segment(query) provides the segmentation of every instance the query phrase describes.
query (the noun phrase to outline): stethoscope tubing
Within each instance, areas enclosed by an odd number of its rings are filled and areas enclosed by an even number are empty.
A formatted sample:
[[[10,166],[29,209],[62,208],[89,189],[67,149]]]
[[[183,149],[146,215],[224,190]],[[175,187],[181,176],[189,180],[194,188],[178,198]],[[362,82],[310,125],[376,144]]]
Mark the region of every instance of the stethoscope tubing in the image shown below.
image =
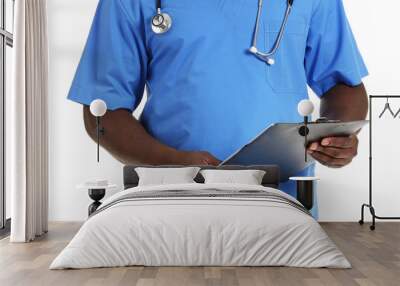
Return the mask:
[[[261,18],[262,6],[263,0],[259,0],[258,3],[257,15],[256,20],[254,32],[253,37],[252,46],[255,47],[257,46],[257,39],[258,35],[260,18]]]
[[[287,7],[285,13],[283,22],[278,33],[278,36],[272,48],[269,52],[261,52],[257,50],[256,55],[259,57],[267,59],[270,58],[275,55],[281,44],[285,32],[289,17],[291,13],[292,7],[292,1],[288,1],[287,3]],[[258,7],[256,22],[254,32],[253,38],[252,47],[257,47],[257,39],[259,30],[262,8],[263,0],[259,0]]]
[[[159,11],[161,10],[161,0],[156,0],[156,10]]]

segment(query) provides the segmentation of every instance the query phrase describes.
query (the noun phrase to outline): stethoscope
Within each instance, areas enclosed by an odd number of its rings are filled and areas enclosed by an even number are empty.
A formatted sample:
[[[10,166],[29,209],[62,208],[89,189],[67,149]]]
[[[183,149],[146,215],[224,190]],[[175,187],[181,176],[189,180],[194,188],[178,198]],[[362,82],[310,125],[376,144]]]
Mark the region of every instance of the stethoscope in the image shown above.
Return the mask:
[[[172,18],[167,13],[163,13],[161,10],[161,0],[156,0],[156,15],[153,16],[151,22],[151,26],[154,33],[159,34],[163,34],[170,30],[170,29],[172,25]]]
[[[249,52],[256,56],[259,59],[265,62],[269,65],[275,64],[274,56],[277,52],[281,44],[283,36],[285,32],[286,27],[292,8],[294,0],[287,0],[287,5],[284,18],[278,33],[277,37],[271,50],[267,52],[262,52],[257,49],[257,39],[259,30],[261,14],[262,10],[263,0],[258,0],[258,7],[257,14],[253,36],[252,45],[249,49]],[[151,22],[151,26],[154,33],[159,34],[163,34],[169,31],[172,25],[172,18],[166,13],[162,12],[161,7],[161,0],[156,0],[156,15],[153,16]]]

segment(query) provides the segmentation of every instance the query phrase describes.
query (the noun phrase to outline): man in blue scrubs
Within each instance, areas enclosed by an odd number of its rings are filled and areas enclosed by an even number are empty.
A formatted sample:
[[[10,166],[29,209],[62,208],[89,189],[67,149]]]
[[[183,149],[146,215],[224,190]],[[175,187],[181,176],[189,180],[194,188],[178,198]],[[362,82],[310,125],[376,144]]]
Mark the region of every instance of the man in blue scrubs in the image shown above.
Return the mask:
[[[268,65],[248,52],[252,42],[258,0],[168,0],[162,1],[162,10],[171,16],[173,23],[171,28],[166,34],[155,34],[151,28],[151,20],[156,12],[155,1],[141,0],[100,0],[87,43],[74,80],[68,98],[84,105],[84,116],[86,128],[91,137],[95,138],[95,119],[91,116],[87,106],[95,99],[100,98],[106,102],[109,109],[102,122],[107,131],[102,140],[102,146],[123,163],[166,164],[218,164],[273,122],[299,122],[303,120],[297,113],[297,105],[300,100],[308,98],[307,85],[321,98],[321,116],[345,121],[364,119],[367,112],[367,99],[362,79],[367,73],[346,17],[342,0],[295,0],[281,45],[275,56],[275,65]],[[349,164],[357,152],[357,136],[326,138],[309,146],[309,153],[322,164],[336,168]],[[272,48],[283,19],[287,4],[286,0],[265,1],[262,10],[258,43],[258,50],[267,51]],[[148,93],[148,100],[140,120],[133,118],[131,114],[141,101],[145,86]],[[295,188],[290,182],[282,184],[282,189],[293,195]],[[314,171],[312,167],[298,175],[312,175]]]

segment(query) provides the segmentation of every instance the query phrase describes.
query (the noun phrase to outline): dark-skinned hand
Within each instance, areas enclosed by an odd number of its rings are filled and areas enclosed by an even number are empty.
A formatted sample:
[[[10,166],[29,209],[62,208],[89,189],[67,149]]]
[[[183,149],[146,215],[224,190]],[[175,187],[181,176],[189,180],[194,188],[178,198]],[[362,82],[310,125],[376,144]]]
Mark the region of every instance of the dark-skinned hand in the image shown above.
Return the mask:
[[[307,151],[312,157],[323,165],[333,168],[339,168],[343,167],[347,165],[357,156],[358,148],[358,139],[356,135],[352,135],[347,137],[328,137],[323,139],[319,142],[314,142],[309,145]]]

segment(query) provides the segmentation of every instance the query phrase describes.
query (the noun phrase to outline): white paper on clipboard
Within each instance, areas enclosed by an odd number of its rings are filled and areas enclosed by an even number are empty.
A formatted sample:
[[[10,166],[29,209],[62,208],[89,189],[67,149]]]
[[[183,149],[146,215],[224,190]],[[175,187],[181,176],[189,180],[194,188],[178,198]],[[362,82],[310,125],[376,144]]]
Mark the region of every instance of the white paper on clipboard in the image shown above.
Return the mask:
[[[281,181],[286,181],[289,177],[297,174],[312,164],[314,161],[310,155],[305,163],[304,137],[299,134],[299,129],[305,124],[301,123],[279,123],[271,125],[263,131],[255,138],[234,153],[219,165],[241,165],[245,166],[252,165],[278,165],[280,168],[280,177]],[[365,120],[359,121],[341,122],[310,123],[308,126],[309,129],[308,142],[314,142],[330,136],[348,136],[355,133],[369,122]]]

